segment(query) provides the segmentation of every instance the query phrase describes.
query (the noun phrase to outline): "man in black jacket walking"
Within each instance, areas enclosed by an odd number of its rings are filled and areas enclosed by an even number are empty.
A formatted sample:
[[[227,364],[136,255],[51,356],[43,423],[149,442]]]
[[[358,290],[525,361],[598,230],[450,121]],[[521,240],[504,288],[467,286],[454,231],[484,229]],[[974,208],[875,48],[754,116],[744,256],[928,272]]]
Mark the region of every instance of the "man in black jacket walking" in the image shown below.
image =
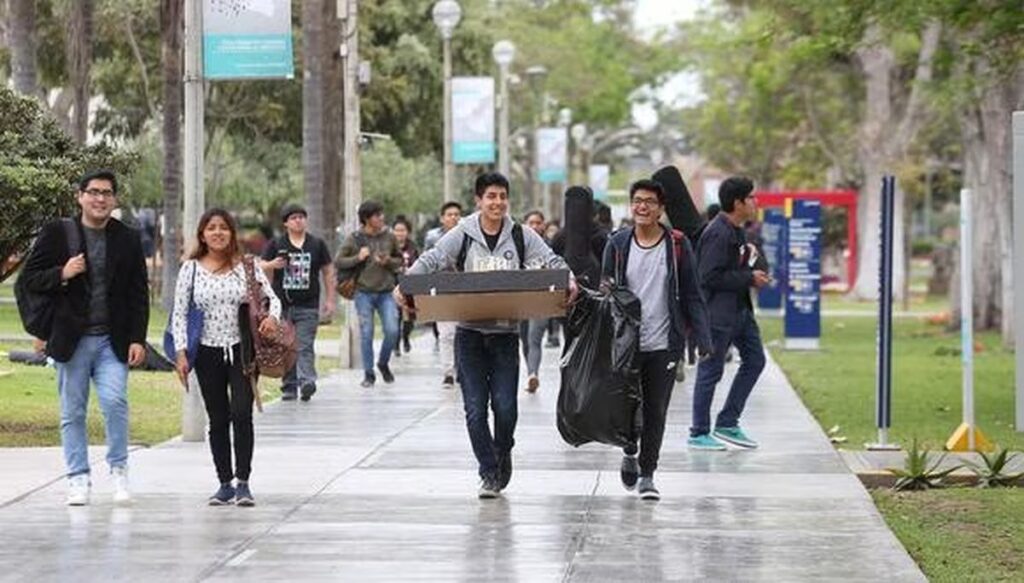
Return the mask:
[[[90,380],[95,384],[106,427],[108,451],[107,458],[113,477],[115,503],[130,502],[127,475],[128,417],[127,384],[128,367],[140,364],[145,358],[145,342],[149,313],[147,273],[139,234],[110,216],[117,204],[117,179],[111,171],[100,170],[88,174],[80,179],[77,197],[82,213],[73,220],[55,221],[43,227],[26,261],[20,277],[29,291],[51,298],[54,316],[52,329],[45,340],[45,349],[56,363],[61,410],[61,436],[69,479],[68,505],[88,505],[90,488],[86,418]]]
[[[614,233],[605,247],[602,264],[602,279],[628,289],[641,301],[641,316],[639,347],[635,367],[639,370],[642,399],[642,415],[638,460],[636,448],[627,449],[620,468],[622,482],[629,491],[637,487],[640,497],[647,500],[658,500],[660,496],[653,480],[661,448],[671,394],[675,381],[675,370],[681,363],[685,338],[689,329],[702,355],[709,354],[711,346],[707,309],[699,291],[695,259],[688,240],[681,232],[668,230],[659,221],[664,211],[665,195],[661,184],[652,180],[639,180],[630,187],[630,202],[634,226]]]
[[[765,271],[754,268],[758,255],[755,247],[746,241],[744,224],[756,216],[756,198],[753,193],[753,183],[745,177],[730,177],[720,185],[719,196],[722,212],[705,228],[698,245],[698,268],[701,286],[709,309],[714,350],[711,357],[700,363],[695,383],[693,401],[693,419],[688,444],[691,449],[710,450],[726,450],[725,442],[744,448],[756,448],[758,444],[739,427],[739,420],[747,400],[766,362],[758,326],[754,318],[750,291],[751,287],[760,288],[770,281]],[[734,378],[726,403],[717,418],[713,434],[710,425],[710,411],[716,386],[723,374],[725,358],[730,345],[735,345],[739,351],[742,362]]]

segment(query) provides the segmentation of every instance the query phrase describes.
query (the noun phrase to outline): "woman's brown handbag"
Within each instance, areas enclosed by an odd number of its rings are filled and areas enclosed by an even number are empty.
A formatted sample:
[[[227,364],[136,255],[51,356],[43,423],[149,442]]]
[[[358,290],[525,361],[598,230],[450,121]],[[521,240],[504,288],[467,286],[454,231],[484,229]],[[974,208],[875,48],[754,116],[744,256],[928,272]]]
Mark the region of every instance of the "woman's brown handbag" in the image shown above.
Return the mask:
[[[282,318],[272,335],[266,336],[259,333],[259,327],[264,318],[268,317],[268,302],[256,278],[254,261],[251,256],[246,256],[243,261],[246,278],[251,333],[254,349],[254,361],[255,373],[274,378],[281,378],[295,365],[297,358],[297,347],[295,330],[292,323]]]

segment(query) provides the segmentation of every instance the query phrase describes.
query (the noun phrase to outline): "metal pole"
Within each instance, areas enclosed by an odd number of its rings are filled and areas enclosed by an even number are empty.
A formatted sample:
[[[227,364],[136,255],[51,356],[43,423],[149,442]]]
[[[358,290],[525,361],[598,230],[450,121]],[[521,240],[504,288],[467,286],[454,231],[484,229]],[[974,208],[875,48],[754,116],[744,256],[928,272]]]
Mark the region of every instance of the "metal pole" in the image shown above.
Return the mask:
[[[499,65],[500,73],[499,77],[500,89],[500,98],[499,105],[500,109],[499,124],[499,172],[507,178],[510,174],[509,147],[509,111],[508,88],[508,65]]]
[[[960,201],[960,248],[961,302],[961,339],[962,361],[962,409],[963,423],[967,426],[968,436],[968,451],[975,451],[975,430],[973,380],[973,280],[972,247],[973,237],[971,201],[973,196],[969,189],[962,189]]]
[[[1016,406],[1015,424],[1017,432],[1024,432],[1024,111],[1013,112],[1012,123],[1013,147],[1013,215],[1014,219],[1013,238],[1014,316],[1016,375]]]
[[[204,199],[204,93],[202,51],[202,2],[198,0],[185,1],[184,24],[184,168],[184,208],[182,229],[186,248],[192,247],[199,218],[205,206]],[[189,376],[188,382],[189,388],[182,405],[182,441],[203,441],[205,437],[206,417],[194,371]]]
[[[343,106],[344,112],[343,161],[344,230],[345,236],[356,231],[359,227],[357,213],[361,200],[361,169],[359,143],[361,129],[360,124],[360,108],[358,86],[359,55],[358,38],[358,0],[340,0],[347,3],[344,31],[345,40],[340,49],[343,60]],[[358,319],[353,301],[342,300],[345,305],[345,322],[342,332],[340,347],[340,363],[342,367],[349,368],[360,366],[360,341]]]
[[[443,38],[444,116],[444,175],[443,179],[444,201],[454,200],[452,188],[453,178],[452,153],[452,128],[451,109],[452,105],[451,88],[452,67],[451,58],[451,43],[450,38]]]
[[[895,181],[894,176],[883,176],[882,186],[880,229],[879,292],[878,357],[876,387],[876,423],[878,431],[878,443],[866,445],[869,450],[899,450],[899,445],[889,443],[888,434],[891,427],[892,323],[892,297],[894,241]]]

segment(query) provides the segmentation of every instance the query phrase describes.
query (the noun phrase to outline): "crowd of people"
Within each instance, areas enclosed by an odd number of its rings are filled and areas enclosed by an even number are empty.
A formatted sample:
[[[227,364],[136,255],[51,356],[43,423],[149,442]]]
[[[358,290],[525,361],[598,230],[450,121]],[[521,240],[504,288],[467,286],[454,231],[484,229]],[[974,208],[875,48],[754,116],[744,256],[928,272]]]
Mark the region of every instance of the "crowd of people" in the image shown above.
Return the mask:
[[[510,217],[511,189],[506,176],[491,172],[475,178],[473,212],[465,215],[459,202],[446,202],[440,209],[438,226],[426,233],[422,250],[416,245],[413,225],[401,214],[388,223],[382,205],[368,200],[358,208],[359,228],[346,235],[333,257],[325,241],[307,231],[307,210],[295,203],[282,208],[280,236],[269,241],[256,260],[242,250],[236,219],[225,209],[211,208],[200,218],[192,249],[180,268],[169,325],[175,369],[186,390],[199,389],[209,420],[209,443],[218,485],[209,504],[251,506],[256,502],[249,484],[253,451],[254,354],[260,338],[278,336],[286,322],[294,330],[296,359],[281,378],[282,401],[310,401],[317,391],[315,341],[319,322],[336,312],[339,280],[350,280],[359,326],[363,389],[395,382],[390,358],[411,352],[417,313],[398,284],[398,274],[551,268],[570,270],[565,307],[572,307],[582,285],[611,285],[630,290],[641,302],[637,362],[642,402],[637,444],[624,449],[620,472],[623,485],[648,500],[661,497],[654,481],[672,392],[687,351],[699,357],[688,446],[694,449],[756,448],[758,444],[739,426],[744,407],[766,362],[749,292],[768,283],[769,275],[757,265],[758,248],[747,242],[744,227],[757,211],[752,182],[739,176],[724,181],[719,189],[720,213],[699,233],[682,233],[662,224],[667,198],[661,183],[639,179],[629,190],[630,224],[613,231],[608,207],[600,208],[586,237],[599,273],[587,273],[562,257],[567,233],[536,210],[526,213],[521,223]],[[67,468],[69,505],[89,504],[90,484],[85,421],[90,382],[95,385],[107,430],[108,464],[114,477],[116,503],[131,501],[127,470],[128,416],[127,371],[145,358],[149,313],[147,273],[140,237],[111,216],[117,205],[117,176],[106,170],[84,175],[78,185],[79,215],[45,225],[25,262],[21,278],[54,312],[52,328],[39,335],[39,347],[56,363],[61,412],[61,434]],[[433,324],[442,388],[460,387],[471,449],[478,463],[480,498],[497,498],[511,481],[520,386],[527,393],[539,391],[543,338],[558,346],[558,319],[440,322]],[[738,348],[741,363],[724,406],[712,426],[709,413],[730,346]],[[253,301],[261,301],[263,318],[253,325],[244,316]],[[383,339],[375,344],[375,318],[380,320]],[[520,362],[525,362],[526,382],[520,385]]]

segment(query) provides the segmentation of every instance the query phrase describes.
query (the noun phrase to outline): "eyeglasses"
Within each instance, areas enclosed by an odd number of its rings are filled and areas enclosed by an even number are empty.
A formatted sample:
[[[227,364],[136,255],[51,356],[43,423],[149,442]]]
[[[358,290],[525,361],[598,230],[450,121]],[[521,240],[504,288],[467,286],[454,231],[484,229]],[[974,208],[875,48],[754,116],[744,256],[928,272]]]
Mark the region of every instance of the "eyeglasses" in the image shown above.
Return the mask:
[[[631,200],[631,205],[635,207],[643,206],[647,208],[654,208],[661,205],[657,199],[645,198],[635,198]]]
[[[101,189],[92,188],[82,191],[86,194],[94,198],[111,198],[115,196],[115,192],[110,189]]]

